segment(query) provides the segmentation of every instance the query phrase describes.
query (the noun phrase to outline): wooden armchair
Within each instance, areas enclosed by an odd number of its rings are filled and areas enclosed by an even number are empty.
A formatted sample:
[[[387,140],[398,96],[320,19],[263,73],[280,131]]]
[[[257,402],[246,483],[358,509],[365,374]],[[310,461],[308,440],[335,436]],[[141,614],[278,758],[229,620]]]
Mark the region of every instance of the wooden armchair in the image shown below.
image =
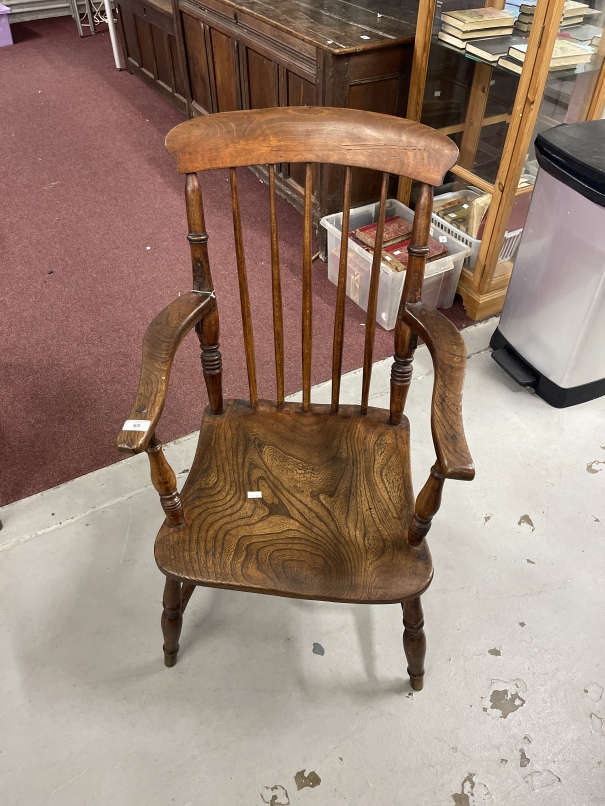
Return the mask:
[[[300,107],[222,113],[185,122],[170,131],[165,144],[186,177],[186,202],[193,269],[193,289],[177,298],[155,318],[145,334],[140,384],[130,417],[117,439],[118,450],[128,453],[148,452],[153,480],[166,516],[155,543],[156,562],[166,577],[162,619],[165,665],[176,664],[183,613],[195,586],[201,585],[300,598],[356,603],[402,603],[404,628],[403,641],[412,688],[423,689],[425,641],[420,597],[429,586],[433,572],[426,536],[439,505],[445,478],[471,480],[475,473],[463,431],[461,400],[466,357],[464,341],[449,320],[420,301],[434,188],[456,161],[458,150],[449,138],[416,122],[358,110]],[[344,167],[343,231],[335,312],[331,406],[311,404],[312,312],[312,163],[337,163]],[[229,167],[238,274],[250,400],[223,400],[218,310],[210,272],[201,192],[196,172]],[[361,406],[339,404],[352,165],[383,171],[376,248],[372,266],[365,336]],[[395,332],[390,411],[368,407],[381,251],[389,172],[422,182],[414,220],[408,267]],[[272,294],[277,401],[258,400],[253,337],[235,167],[269,164]],[[283,162],[306,163],[303,248],[302,329],[303,404],[285,402],[283,331],[274,165]],[[155,433],[164,405],[174,355],[185,334],[195,326],[210,404],[204,413],[196,456],[181,494]],[[415,500],[411,480],[408,419],[403,415],[418,335],[427,343],[435,365],[431,430],[437,458],[426,483]]]

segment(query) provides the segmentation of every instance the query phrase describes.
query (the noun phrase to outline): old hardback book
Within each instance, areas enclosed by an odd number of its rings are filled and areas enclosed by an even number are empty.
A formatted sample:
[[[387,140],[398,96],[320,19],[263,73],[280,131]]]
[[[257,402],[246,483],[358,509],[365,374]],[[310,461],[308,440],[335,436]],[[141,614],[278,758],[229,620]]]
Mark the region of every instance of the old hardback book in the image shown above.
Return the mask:
[[[584,16],[589,9],[589,5],[584,3],[578,2],[575,0],[567,0],[564,7],[563,17],[565,18],[577,16]]]
[[[589,5],[573,0],[567,0],[564,7],[562,18],[565,19],[579,16],[583,17],[589,9]],[[529,14],[533,15],[535,12],[536,2],[525,2],[520,5],[520,10],[521,14]]]
[[[382,250],[382,262],[395,271],[405,271],[409,260],[408,247],[411,241],[408,239],[398,243],[387,246]],[[447,247],[430,236],[428,242],[429,251],[427,258],[427,262],[434,260],[448,252]]]
[[[514,25],[514,31],[527,35],[531,30],[533,22],[524,22],[519,18]],[[576,27],[583,22],[583,17],[577,17],[567,20],[563,20],[560,25],[561,30],[565,30],[570,26]]]
[[[564,39],[557,39],[553,49],[550,65],[550,69],[566,67],[589,62],[594,57],[594,49],[590,46]],[[512,57],[518,61],[523,62],[527,51],[528,44],[522,44],[511,47],[508,52],[508,56]]]
[[[395,216],[384,220],[384,225],[383,242],[383,246],[399,242],[403,240],[411,234],[413,224],[399,216]],[[377,223],[354,230],[354,235],[365,244],[374,248],[376,236]]]
[[[489,29],[483,29],[472,31],[462,32],[444,23],[441,27],[440,31],[464,41],[476,39],[506,36],[508,32],[512,30],[512,27]]]
[[[504,67],[519,75],[521,74],[523,67],[523,63],[518,61],[507,54],[506,56],[500,57],[497,62],[498,66]]]
[[[452,35],[441,30],[438,33],[438,39],[453,47],[464,50],[466,46],[466,40],[463,40],[458,37]]]
[[[584,17],[582,16],[564,18],[561,22],[560,27],[564,29],[582,24]]]
[[[515,19],[515,15],[507,11],[490,8],[478,8],[442,13],[442,21],[453,27],[458,29],[463,32],[479,29],[502,27],[509,27],[513,25]]]
[[[480,39],[466,44],[466,49],[468,53],[478,56],[488,62],[496,63],[500,57],[506,55],[511,47],[516,45],[525,43],[527,41],[524,37],[509,35],[510,36],[494,37]]]

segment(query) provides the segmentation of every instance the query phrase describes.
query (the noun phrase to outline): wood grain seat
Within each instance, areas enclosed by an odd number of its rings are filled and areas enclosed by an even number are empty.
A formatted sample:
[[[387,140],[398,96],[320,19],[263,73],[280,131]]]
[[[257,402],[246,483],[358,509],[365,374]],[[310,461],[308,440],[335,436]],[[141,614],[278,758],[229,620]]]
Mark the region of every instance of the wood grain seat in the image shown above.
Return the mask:
[[[299,404],[289,403],[279,412],[273,402],[260,401],[255,411],[246,400],[226,401],[223,415],[216,417],[208,410],[204,416],[197,453],[181,496],[187,518],[183,530],[164,524],[155,543],[156,562],[162,571],[193,583],[306,598],[356,602],[398,602],[425,589],[431,579],[432,567],[427,545],[412,547],[407,540],[407,527],[415,505],[409,471],[409,430],[407,419],[398,427],[388,424],[388,411],[370,408],[365,418],[358,417],[358,407],[342,406],[337,414],[330,414],[329,406],[313,405],[309,413],[303,413]],[[247,498],[248,491],[261,491],[262,498]]]
[[[141,378],[130,416],[116,442],[119,450],[128,453],[148,452],[152,481],[167,517],[155,543],[156,562],[165,576],[162,622],[165,665],[177,663],[183,614],[197,584],[274,595],[352,603],[400,603],[403,610],[403,641],[412,688],[423,689],[425,646],[421,597],[432,579],[432,563],[426,538],[439,507],[445,479],[471,480],[475,473],[463,430],[461,398],[466,360],[465,343],[453,324],[421,299],[431,220],[433,189],[455,163],[458,151],[451,139],[420,124],[380,114],[348,109],[290,107],[222,113],[185,122],[168,133],[166,145],[186,179],[185,193],[194,285],[158,314],[144,334]],[[338,166],[342,180],[342,232],[349,233],[353,169],[380,170],[382,177],[367,302],[360,405],[340,404],[349,238],[341,238],[333,333],[331,404],[311,403],[313,308],[313,186],[325,163]],[[219,332],[219,303],[210,271],[208,241],[199,172],[229,168],[235,251],[234,282],[237,275],[249,393],[248,400],[224,400]],[[369,401],[389,175],[406,175],[419,183],[407,266],[395,330],[389,411],[369,407]],[[276,401],[259,400],[256,368],[255,337],[237,180],[237,167],[266,164],[268,173],[270,266]],[[302,220],[302,402],[285,402],[284,322],[276,198],[276,164],[304,162],[304,210]],[[186,334],[195,327],[209,403],[203,418],[196,456],[181,494],[156,434],[166,398],[175,353]],[[436,458],[423,487],[415,498],[411,481],[408,419],[403,414],[412,376],[412,363],[419,335],[429,348],[434,366],[431,428]]]

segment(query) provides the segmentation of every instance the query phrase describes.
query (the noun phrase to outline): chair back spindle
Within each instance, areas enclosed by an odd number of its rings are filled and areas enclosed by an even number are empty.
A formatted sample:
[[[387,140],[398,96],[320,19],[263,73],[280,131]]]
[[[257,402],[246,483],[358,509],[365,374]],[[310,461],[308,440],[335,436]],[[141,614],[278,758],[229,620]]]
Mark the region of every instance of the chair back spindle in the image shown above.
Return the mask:
[[[417,342],[417,334],[402,320],[406,303],[420,302],[422,290],[426,260],[429,250],[428,244],[433,200],[433,186],[423,183],[420,187],[418,199],[416,205],[411,240],[408,250],[409,258],[395,330],[395,351],[391,374],[390,422],[398,425],[401,421],[413,370],[412,364]]]
[[[206,230],[201,190],[198,178],[196,173],[188,173],[186,177],[186,185],[185,190],[188,227],[188,237],[192,259],[193,283],[193,290],[197,291],[210,292],[214,290],[209,266],[207,242],[209,237]]]
[[[379,279],[382,256],[382,249],[389,174],[383,172],[379,208],[379,212],[371,271],[366,320],[362,385],[361,410],[362,415],[367,414],[369,393],[371,378],[374,343],[378,292]]]
[[[348,249],[348,237],[350,217],[351,187],[351,179],[352,175],[351,166],[346,166],[343,195],[343,211],[337,293],[334,328],[332,374],[332,394],[331,409],[332,413],[338,412],[341,380],[344,334],[344,325],[347,269]]]
[[[277,403],[279,409],[284,409],[284,347],[283,324],[283,308],[282,303],[277,218],[275,192],[275,165],[269,164],[270,211],[271,247],[272,295],[275,357],[276,369]]]
[[[230,168],[230,181],[237,268],[244,338],[246,360],[251,406],[257,409],[258,403],[254,343],[251,317],[249,293],[246,268],[237,183],[236,168]]]
[[[312,163],[306,163],[305,176],[304,210],[303,229],[303,268],[302,291],[303,302],[302,307],[302,363],[303,385],[303,411],[310,411],[311,368],[312,352]]]
[[[214,290],[208,257],[208,235],[206,231],[202,196],[197,173],[191,172],[186,175],[185,191],[188,228],[188,238],[192,258],[193,290],[202,294],[213,294]],[[218,309],[215,305],[214,311],[198,323],[195,328],[201,346],[201,362],[212,414],[221,414],[223,410],[222,377],[222,360],[219,348],[219,324]]]

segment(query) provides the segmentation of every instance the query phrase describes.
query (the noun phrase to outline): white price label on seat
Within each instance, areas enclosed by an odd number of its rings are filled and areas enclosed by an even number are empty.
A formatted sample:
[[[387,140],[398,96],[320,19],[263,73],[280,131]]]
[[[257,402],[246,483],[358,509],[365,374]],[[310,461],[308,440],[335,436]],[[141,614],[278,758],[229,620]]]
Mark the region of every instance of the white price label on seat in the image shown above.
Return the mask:
[[[249,498],[262,498],[262,491],[248,491],[247,496]]]
[[[151,420],[127,420],[124,424],[122,431],[133,431],[144,432],[148,431],[151,425]]]

